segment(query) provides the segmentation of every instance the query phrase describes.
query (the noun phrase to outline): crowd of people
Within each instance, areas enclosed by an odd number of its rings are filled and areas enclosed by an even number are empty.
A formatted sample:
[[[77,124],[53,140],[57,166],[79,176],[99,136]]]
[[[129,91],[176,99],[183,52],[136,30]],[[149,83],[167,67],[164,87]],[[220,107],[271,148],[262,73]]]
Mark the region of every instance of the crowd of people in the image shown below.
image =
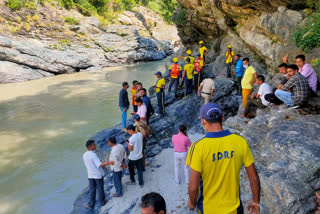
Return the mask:
[[[168,92],[176,94],[178,87],[184,85],[185,97],[194,91],[199,96],[203,96],[204,104],[201,108],[199,117],[206,132],[205,137],[193,143],[189,139],[186,125],[180,124],[177,134],[172,136],[172,141],[174,153],[173,161],[174,171],[173,180],[178,186],[182,181],[180,170],[184,171],[184,181],[188,186],[189,197],[188,202],[188,207],[191,211],[197,208],[198,213],[243,213],[243,206],[241,201],[239,183],[241,166],[245,167],[252,192],[252,199],[248,206],[249,213],[260,213],[260,181],[254,163],[253,157],[247,141],[242,137],[223,129],[222,123],[224,119],[223,112],[219,105],[211,102],[215,88],[215,74],[209,74],[207,79],[203,78],[203,70],[208,49],[204,46],[204,42],[200,41],[199,53],[193,58],[191,49],[187,51],[187,55],[173,58],[173,64],[169,67],[168,86]],[[128,157],[126,150],[122,144],[118,144],[115,137],[111,137],[107,140],[111,150],[109,162],[101,162],[95,152],[96,146],[93,140],[87,141],[86,146],[88,151],[82,156],[88,173],[89,185],[89,202],[84,205],[86,208],[93,209],[96,201],[96,190],[98,194],[98,203],[103,206],[106,202],[103,187],[103,167],[108,165],[113,174],[113,179],[115,190],[111,197],[123,197],[122,184],[123,170],[128,168],[130,180],[126,185],[136,185],[136,172],[139,187],[143,188],[144,184],[143,173],[146,169],[145,164],[145,156],[146,140],[150,133],[149,120],[152,114],[159,116],[165,116],[164,100],[165,96],[166,80],[160,71],[155,73],[157,80],[154,86],[158,105],[158,112],[156,113],[142,83],[134,80],[131,92],[134,124],[126,125],[127,115],[130,104],[127,91],[129,87],[128,82],[123,82],[119,97],[119,105],[122,112],[121,126],[131,136],[125,141],[129,152]],[[265,76],[257,74],[248,57],[242,59],[241,55],[234,52],[229,44],[225,57],[226,63],[226,76],[230,78],[234,77],[244,108],[243,117],[253,117],[251,107],[266,108],[271,103],[278,105],[284,103],[290,108],[304,105],[310,96],[316,96],[317,84],[317,76],[311,66],[305,63],[305,58],[302,54],[296,57],[296,64],[289,64],[287,56],[283,58],[284,62],[278,67],[282,77],[277,88],[273,89],[266,81]],[[141,209],[142,214],[157,213],[166,214],[166,204],[164,198],[158,193],[153,192],[142,196]],[[259,87],[258,92],[253,92],[255,82]],[[185,61],[184,68],[179,63],[179,58]],[[235,62],[235,70],[232,72],[233,64]]]

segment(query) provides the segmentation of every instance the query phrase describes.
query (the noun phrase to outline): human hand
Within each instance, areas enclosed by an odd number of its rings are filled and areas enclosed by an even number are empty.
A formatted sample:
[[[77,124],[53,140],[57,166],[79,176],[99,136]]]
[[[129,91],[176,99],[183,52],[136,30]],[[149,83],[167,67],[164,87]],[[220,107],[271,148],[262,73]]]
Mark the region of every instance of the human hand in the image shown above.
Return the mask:
[[[192,204],[191,200],[190,199],[189,197],[188,202],[188,206],[189,210],[194,210],[196,207],[196,205]]]
[[[259,214],[260,212],[260,205],[257,203],[253,203],[255,202],[251,201],[248,206],[248,213],[251,214]]]
[[[284,55],[282,59],[284,63],[287,63],[288,65],[288,54],[287,54],[285,55]]]
[[[127,112],[127,109],[125,108],[123,108],[124,112]]]
[[[200,92],[198,92],[197,95],[200,96]]]
[[[254,85],[254,81],[250,81],[250,84],[253,85]]]
[[[213,98],[213,96],[210,96],[211,101]]]
[[[109,163],[110,165],[114,165],[114,161],[110,161]]]

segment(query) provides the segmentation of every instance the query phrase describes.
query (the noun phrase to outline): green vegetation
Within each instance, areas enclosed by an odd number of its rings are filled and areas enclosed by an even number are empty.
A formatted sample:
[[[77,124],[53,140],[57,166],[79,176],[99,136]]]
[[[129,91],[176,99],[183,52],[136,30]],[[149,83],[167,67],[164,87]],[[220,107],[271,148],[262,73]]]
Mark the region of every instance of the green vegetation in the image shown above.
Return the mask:
[[[306,21],[301,25],[297,27],[293,34],[293,39],[297,46],[301,48],[305,51],[308,52],[314,48],[319,47],[320,47],[320,0],[307,0],[307,3],[310,8],[306,11],[310,14]]]
[[[29,0],[25,1],[21,0],[8,0],[7,6],[14,10],[18,10],[23,7],[25,7],[33,10],[37,8],[37,4],[44,6],[46,1],[52,5],[61,8],[72,9],[76,9],[84,15],[89,16],[96,14],[100,15],[104,19],[106,24],[116,18],[119,14],[126,10],[132,10],[136,6],[144,6],[156,12],[162,16],[167,23],[172,23],[172,15],[178,4],[176,0]]]
[[[60,44],[64,46],[71,46],[71,41],[67,39],[63,39],[59,41]]]
[[[187,10],[185,8],[181,8],[180,12],[178,14],[176,19],[176,23],[181,25],[186,23],[187,21]]]
[[[72,17],[68,16],[65,18],[65,22],[71,25],[80,25],[80,20],[75,17]]]
[[[7,6],[13,10],[17,10],[21,8],[23,5],[23,1],[21,0],[8,0],[7,5]]]

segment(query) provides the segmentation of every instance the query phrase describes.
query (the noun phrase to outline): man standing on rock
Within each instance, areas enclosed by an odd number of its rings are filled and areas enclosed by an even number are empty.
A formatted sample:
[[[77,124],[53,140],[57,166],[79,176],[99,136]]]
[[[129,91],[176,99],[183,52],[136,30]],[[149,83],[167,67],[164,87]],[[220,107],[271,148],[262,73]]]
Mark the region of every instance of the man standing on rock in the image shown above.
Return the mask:
[[[226,55],[225,59],[226,58],[227,74],[227,78],[231,78],[231,68],[235,53],[234,52],[232,49],[232,46],[230,45],[228,45]]]
[[[235,76],[238,89],[240,97],[242,94],[241,90],[242,92],[241,82],[243,77],[244,71],[243,62],[242,62],[240,54],[238,54],[235,56],[236,64],[236,68],[234,73],[234,77]]]
[[[115,137],[110,137],[108,140],[108,144],[111,148],[112,150],[109,157],[109,162],[107,162],[107,165],[110,165],[111,170],[113,174],[114,185],[116,192],[111,196],[114,197],[121,197],[123,193],[122,190],[122,185],[121,181],[122,177],[122,170],[125,165],[126,155],[127,155],[124,146],[120,144],[117,144],[116,139]]]
[[[201,95],[205,101],[205,104],[209,103],[212,98],[213,98],[213,94],[215,89],[215,82],[214,84],[215,75],[210,73],[209,78],[205,79],[200,85],[200,86],[198,90],[198,96],[200,96]]]
[[[134,113],[137,112],[138,107],[137,106],[135,102],[135,94],[137,90],[137,85],[138,81],[136,80],[135,79],[132,83],[133,85],[131,90],[132,102]]]
[[[194,78],[194,84],[196,92],[197,92],[200,84],[203,73],[203,69],[204,63],[203,58],[202,60],[201,56],[199,52],[196,56],[197,56],[197,59],[194,64],[194,75],[193,80]]]
[[[165,87],[165,80],[162,76],[162,73],[160,72],[156,72],[155,74],[158,79],[155,86],[157,98],[159,110],[159,114],[162,116],[166,115],[165,114],[165,109],[164,105],[165,95],[164,91]]]
[[[184,80],[185,84],[185,96],[189,94],[192,94],[192,83],[194,71],[194,65],[190,63],[190,58],[187,58],[186,61],[187,64],[184,67],[184,71],[182,76],[182,80]]]
[[[193,143],[188,153],[186,164],[190,166],[191,170],[190,179],[188,187],[189,198],[188,205],[189,209],[193,210],[197,207],[199,213],[203,214],[220,213],[243,213],[243,207],[239,196],[240,192],[239,187],[240,171],[243,164],[245,168],[249,179],[252,192],[252,199],[248,206],[249,213],[258,214],[260,209],[260,184],[259,177],[256,171],[252,154],[248,144],[244,138],[238,135],[232,133],[228,130],[224,130],[222,126],[223,114],[220,106],[214,103],[210,103],[202,106],[200,110],[200,116],[202,124],[207,133],[203,139]]]
[[[150,99],[147,95],[147,90],[144,88],[142,88],[141,91],[141,97],[143,101],[143,102],[146,106],[147,107],[147,111],[146,120],[148,126],[149,122],[149,121],[151,114],[154,114],[154,110],[151,103]]]
[[[172,92],[171,91],[172,85],[174,88],[173,90],[175,94],[176,92],[178,87],[179,81],[180,72],[182,71],[182,67],[178,64],[179,61],[177,57],[176,56],[173,60],[174,64],[171,65],[169,69],[169,80],[168,93]]]
[[[245,109],[248,97],[252,93],[252,89],[254,84],[256,80],[257,75],[255,70],[250,64],[249,58],[244,58],[243,61],[243,67],[246,69],[245,72],[244,76],[241,83],[242,87],[242,88],[243,108]]]
[[[86,147],[88,151],[83,154],[83,160],[87,170],[89,183],[89,202],[83,205],[89,209],[94,209],[96,200],[96,191],[98,191],[98,201],[100,206],[104,206],[106,202],[105,198],[104,187],[103,176],[103,172],[102,167],[108,165],[108,162],[102,163],[101,162],[98,157],[96,153],[94,152],[96,149],[95,141],[93,140],[88,140],[86,143]]]
[[[126,131],[126,126],[127,112],[130,105],[128,97],[127,89],[129,88],[129,84],[127,82],[123,82],[122,87],[123,85],[123,87],[120,92],[119,99],[119,106],[122,112],[122,123],[123,131]]]
[[[190,58],[190,62],[192,65],[195,61],[195,59],[192,55],[192,51],[191,50],[187,50],[186,54],[187,52],[187,56],[186,57],[180,56],[179,58],[184,60],[185,62],[187,58]]]
[[[135,166],[137,170],[139,184],[140,188],[142,188],[144,183],[143,182],[143,174],[142,170],[143,168],[143,164],[142,160],[143,156],[142,149],[143,151],[143,136],[140,132],[136,132],[136,130],[134,126],[130,124],[127,128],[128,134],[132,136],[126,142],[130,153],[128,158],[129,160],[128,166],[130,175],[130,180],[129,185],[135,185]]]
[[[201,56],[201,57],[204,61],[205,63],[205,58],[208,53],[208,50],[206,46],[204,46],[204,42],[202,41],[200,41],[199,44],[200,48],[199,46],[199,52]]]

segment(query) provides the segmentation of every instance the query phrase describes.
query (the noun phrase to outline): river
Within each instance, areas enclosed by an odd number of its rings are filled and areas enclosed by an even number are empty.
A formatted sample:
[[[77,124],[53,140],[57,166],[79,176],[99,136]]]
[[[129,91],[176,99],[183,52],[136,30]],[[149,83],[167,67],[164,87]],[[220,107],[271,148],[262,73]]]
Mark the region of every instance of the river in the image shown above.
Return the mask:
[[[131,89],[133,79],[141,81],[145,87],[151,86],[156,80],[154,74],[156,70],[165,71],[165,61],[159,61],[128,66],[109,68],[99,71],[61,75],[43,79],[26,82],[0,85],[0,213],[35,214],[48,214],[67,213],[71,211],[73,202],[77,196],[87,184],[87,175],[82,159],[82,155],[85,151],[85,143],[88,138],[101,130],[114,125],[120,123],[120,111],[118,105],[118,95],[123,81],[128,81]]]

